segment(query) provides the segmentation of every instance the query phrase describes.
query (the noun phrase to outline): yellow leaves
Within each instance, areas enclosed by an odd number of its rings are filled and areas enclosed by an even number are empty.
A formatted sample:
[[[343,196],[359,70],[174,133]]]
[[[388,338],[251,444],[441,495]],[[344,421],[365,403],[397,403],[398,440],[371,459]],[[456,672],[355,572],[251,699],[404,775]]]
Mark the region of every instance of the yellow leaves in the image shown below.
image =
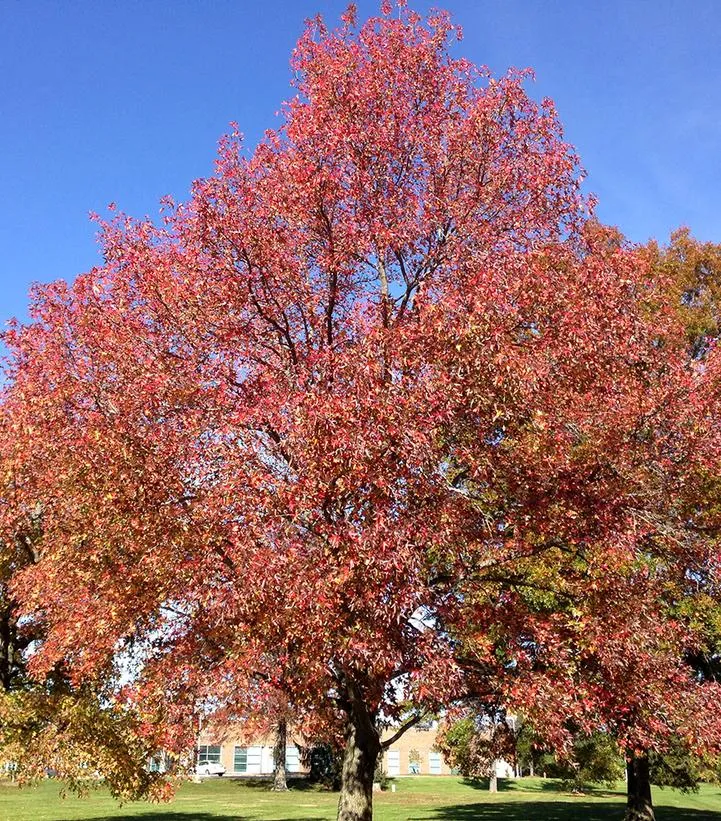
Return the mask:
[[[83,793],[96,784],[101,776],[115,797],[125,800],[149,797],[161,800],[169,796],[167,786],[160,777],[147,771],[147,761],[157,750],[157,742],[143,735],[137,716],[116,704],[104,704],[100,696],[89,691],[54,693],[42,686],[0,696],[0,762],[11,761],[18,779],[22,782],[30,782],[43,776],[46,768],[52,768],[73,792]]]
[[[719,308],[721,301],[721,245],[694,239],[686,228],[673,232],[668,247],[661,249],[654,243],[650,243],[645,249],[656,279],[663,290],[658,296],[656,309],[660,310],[664,302],[677,314],[684,326],[688,342],[693,350],[697,350],[706,336],[717,337],[721,329],[718,322]]]

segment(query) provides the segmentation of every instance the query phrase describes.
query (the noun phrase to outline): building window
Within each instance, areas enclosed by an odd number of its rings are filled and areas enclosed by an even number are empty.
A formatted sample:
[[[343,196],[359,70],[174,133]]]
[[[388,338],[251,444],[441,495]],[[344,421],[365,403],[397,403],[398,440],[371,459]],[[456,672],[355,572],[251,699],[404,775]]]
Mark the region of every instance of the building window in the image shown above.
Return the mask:
[[[441,754],[438,752],[429,752],[429,770],[430,774],[435,775],[439,775],[442,773],[442,769]]]
[[[152,757],[149,762],[148,768],[150,772],[163,773],[165,772],[164,757],[162,753],[159,753]]]
[[[387,771],[389,776],[396,776],[400,775],[400,752],[391,750],[387,754]]]
[[[247,752],[248,754],[247,748],[235,746],[234,751],[234,772],[247,772]]]
[[[297,746],[288,746],[286,749],[286,768],[289,773],[298,773],[300,768],[299,753]]]
[[[198,750],[198,764],[201,765],[209,763],[215,763],[220,764],[221,756],[221,745],[199,745]]]
[[[260,774],[262,770],[262,747],[258,746],[248,748],[247,753],[247,772],[254,774]]]

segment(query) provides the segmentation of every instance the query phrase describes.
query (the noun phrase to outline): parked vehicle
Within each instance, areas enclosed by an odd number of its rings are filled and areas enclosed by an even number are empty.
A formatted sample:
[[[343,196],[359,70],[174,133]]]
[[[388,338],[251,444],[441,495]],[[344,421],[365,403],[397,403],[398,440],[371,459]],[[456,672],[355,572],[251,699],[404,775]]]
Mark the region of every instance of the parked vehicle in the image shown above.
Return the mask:
[[[224,766],[220,763],[208,761],[205,761],[198,764],[195,769],[196,775],[205,776],[217,776],[219,777],[224,775],[226,771]]]

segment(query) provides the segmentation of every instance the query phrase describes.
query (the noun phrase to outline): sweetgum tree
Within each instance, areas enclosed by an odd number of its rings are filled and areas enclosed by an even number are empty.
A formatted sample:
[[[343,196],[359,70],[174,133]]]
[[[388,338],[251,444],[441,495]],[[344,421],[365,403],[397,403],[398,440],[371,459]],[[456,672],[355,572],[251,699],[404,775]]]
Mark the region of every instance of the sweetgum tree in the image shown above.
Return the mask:
[[[16,532],[41,503],[42,531],[37,562],[17,575],[12,586],[25,618],[45,625],[30,662],[37,677],[62,660],[74,682],[132,679],[114,698],[139,704],[170,750],[191,746],[196,713],[243,717],[282,695],[293,714],[345,736],[339,819],[370,820],[373,776],[383,722],[398,721],[396,737],[427,711],[470,694],[495,706],[514,703],[547,719],[548,736],[564,744],[564,716],[591,725],[653,693],[652,703],[633,714],[640,742],[653,743],[670,681],[692,694],[696,683],[675,662],[694,634],[663,600],[669,568],[715,568],[708,539],[678,544],[673,494],[684,487],[683,464],[712,456],[715,393],[696,384],[713,381],[714,369],[690,370],[673,341],[676,314],[657,299],[647,258],[624,246],[614,233],[588,223],[575,156],[564,142],[552,103],[528,98],[518,71],[499,78],[449,54],[449,38],[458,33],[443,13],[427,20],[384,6],[382,15],[357,29],[351,8],[337,32],[311,21],[292,56],[298,94],[284,107],[283,123],[246,156],[235,132],[221,142],[215,177],[197,182],[187,205],[168,204],[162,225],[118,215],[101,226],[104,265],[80,277],[34,290],[31,323],[5,334],[11,353],[4,402],[12,443],[3,532]],[[607,684],[611,676],[628,698],[616,702]],[[704,425],[693,422],[702,403]]]

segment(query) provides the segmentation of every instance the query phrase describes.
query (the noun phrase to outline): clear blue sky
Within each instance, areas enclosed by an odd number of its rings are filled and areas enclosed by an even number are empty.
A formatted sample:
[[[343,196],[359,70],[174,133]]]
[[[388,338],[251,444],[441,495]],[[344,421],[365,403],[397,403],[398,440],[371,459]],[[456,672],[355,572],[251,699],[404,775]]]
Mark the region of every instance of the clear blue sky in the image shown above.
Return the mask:
[[[211,173],[217,139],[235,119],[252,146],[266,127],[274,127],[280,101],[289,96],[289,55],[305,18],[319,11],[335,23],[346,0],[41,0],[0,0],[0,321],[12,315],[25,316],[29,283],[73,276],[98,262],[89,210],[102,211],[111,200],[133,215],[157,215],[159,198],[166,193],[185,198],[192,179]],[[538,76],[531,93],[555,98],[569,140],[576,145],[589,175],[587,187],[600,197],[599,217],[622,228],[631,239],[664,238],[678,224],[688,224],[701,239],[721,240],[721,0],[419,0],[411,5],[423,12],[432,5],[448,8],[466,33],[456,51],[501,73],[509,66],[533,66]],[[360,1],[358,10],[363,18],[376,12],[380,3]]]

